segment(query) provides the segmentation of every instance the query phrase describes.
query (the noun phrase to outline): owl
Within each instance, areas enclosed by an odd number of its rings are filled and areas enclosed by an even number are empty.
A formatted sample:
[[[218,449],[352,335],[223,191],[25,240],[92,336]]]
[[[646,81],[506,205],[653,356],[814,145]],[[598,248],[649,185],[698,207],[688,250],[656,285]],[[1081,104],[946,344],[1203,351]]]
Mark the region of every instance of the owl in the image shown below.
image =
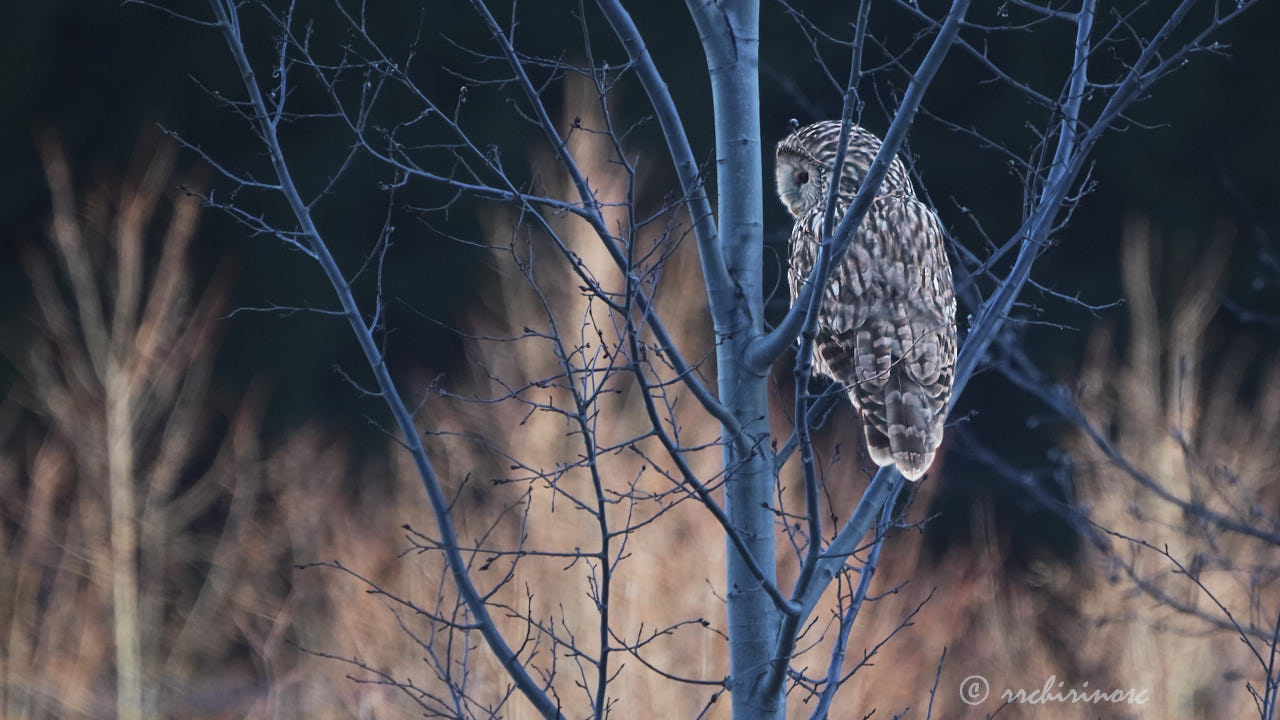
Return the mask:
[[[865,218],[823,292],[814,347],[814,370],[842,384],[862,419],[868,453],[877,466],[895,465],[908,480],[918,480],[930,465],[941,442],[953,381],[957,348],[953,283],[938,216],[917,198],[904,164],[895,157]],[[790,239],[788,280],[793,300],[810,277],[822,238],[822,225],[841,126],[839,121],[824,121],[795,130],[778,144],[776,152],[777,193],[795,219]],[[835,212],[836,224],[849,208],[882,142],[874,134],[854,125],[839,182]]]

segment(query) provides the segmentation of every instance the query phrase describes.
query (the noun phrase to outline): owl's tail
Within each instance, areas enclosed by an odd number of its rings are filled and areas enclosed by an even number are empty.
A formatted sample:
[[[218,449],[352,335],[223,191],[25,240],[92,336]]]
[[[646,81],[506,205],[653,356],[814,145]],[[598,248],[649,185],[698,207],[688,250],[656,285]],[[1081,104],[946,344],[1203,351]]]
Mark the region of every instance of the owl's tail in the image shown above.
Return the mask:
[[[864,417],[863,424],[869,456],[879,466],[895,465],[907,480],[916,481],[922,477],[934,459],[941,435],[934,426],[938,424],[938,413],[933,411],[934,400],[927,395],[924,388],[895,372],[885,389],[883,418]]]

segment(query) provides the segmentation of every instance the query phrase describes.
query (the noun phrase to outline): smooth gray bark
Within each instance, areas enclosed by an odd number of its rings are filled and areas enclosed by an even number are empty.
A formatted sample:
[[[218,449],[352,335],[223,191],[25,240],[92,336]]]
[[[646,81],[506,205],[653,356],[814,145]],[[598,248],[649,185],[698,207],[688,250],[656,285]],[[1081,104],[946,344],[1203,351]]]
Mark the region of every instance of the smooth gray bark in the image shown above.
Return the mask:
[[[746,362],[747,351],[763,330],[762,254],[763,250],[763,187],[758,74],[759,32],[759,3],[753,0],[737,0],[713,6],[689,0],[689,6],[704,46],[711,82],[715,125],[719,239],[735,299],[715,322],[718,334],[717,362],[719,397],[738,419],[749,441],[747,450],[724,435],[725,507],[756,563],[764,568],[770,582],[776,583],[775,520],[771,507],[774,485],[773,463],[768,438],[766,373],[754,372]],[[784,695],[779,691],[765,693],[764,681],[771,667],[782,613],[732,546],[727,553],[727,590],[730,648],[730,691],[735,719],[765,720],[784,717]]]

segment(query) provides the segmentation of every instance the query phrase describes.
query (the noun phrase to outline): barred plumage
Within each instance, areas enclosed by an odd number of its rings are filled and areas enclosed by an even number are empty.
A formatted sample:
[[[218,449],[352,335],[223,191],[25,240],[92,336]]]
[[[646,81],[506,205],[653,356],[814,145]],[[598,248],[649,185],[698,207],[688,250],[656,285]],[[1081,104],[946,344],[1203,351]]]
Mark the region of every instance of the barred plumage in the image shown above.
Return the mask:
[[[843,383],[862,418],[869,455],[878,466],[893,464],[910,480],[918,480],[929,467],[941,442],[956,360],[955,300],[944,235],[936,214],[917,199],[904,165],[895,157],[878,193],[824,293],[814,349],[816,371]],[[797,130],[777,144],[777,181],[779,197],[796,218],[791,235],[789,285],[794,299],[812,271],[820,242],[826,199],[841,123],[827,120]],[[874,134],[854,126],[843,167],[835,215],[837,223],[849,206],[882,143]]]

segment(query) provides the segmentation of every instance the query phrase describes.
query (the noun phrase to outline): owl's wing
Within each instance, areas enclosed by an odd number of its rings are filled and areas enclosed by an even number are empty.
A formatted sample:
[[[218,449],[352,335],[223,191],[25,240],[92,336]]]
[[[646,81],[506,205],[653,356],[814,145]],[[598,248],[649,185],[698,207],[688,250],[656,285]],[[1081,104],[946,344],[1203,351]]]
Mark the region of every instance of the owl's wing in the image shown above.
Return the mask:
[[[828,373],[848,387],[851,399],[862,413],[869,453],[877,465],[895,464],[908,479],[918,479],[928,467],[940,442],[953,379],[956,351],[955,304],[943,230],[931,210],[912,196],[890,195],[876,198],[826,292],[815,349]]]

